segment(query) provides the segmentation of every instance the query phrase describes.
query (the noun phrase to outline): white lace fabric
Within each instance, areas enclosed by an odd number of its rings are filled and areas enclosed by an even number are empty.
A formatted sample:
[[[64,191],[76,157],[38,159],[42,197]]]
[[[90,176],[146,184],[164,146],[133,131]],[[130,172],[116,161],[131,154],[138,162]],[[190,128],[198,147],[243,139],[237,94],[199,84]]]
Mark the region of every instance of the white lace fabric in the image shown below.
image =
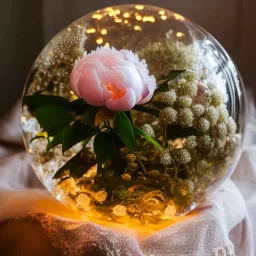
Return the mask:
[[[54,250],[53,255],[89,256],[93,255],[138,256],[142,255],[153,256],[231,256],[235,255],[242,256],[251,256],[256,255],[254,244],[256,240],[256,233],[252,231],[256,224],[256,121],[255,108],[251,107],[246,144],[240,160],[232,179],[227,181],[219,192],[205,204],[196,209],[193,213],[186,216],[179,221],[151,235],[138,240],[132,233],[119,232],[90,222],[84,222],[67,218],[71,214],[63,205],[45,191],[41,184],[31,169],[25,152],[22,148],[22,140],[19,121],[19,105],[0,124],[0,178],[0,255],[29,255],[51,255],[49,251]],[[28,235],[29,243],[23,241]],[[23,235],[18,237],[21,231]]]

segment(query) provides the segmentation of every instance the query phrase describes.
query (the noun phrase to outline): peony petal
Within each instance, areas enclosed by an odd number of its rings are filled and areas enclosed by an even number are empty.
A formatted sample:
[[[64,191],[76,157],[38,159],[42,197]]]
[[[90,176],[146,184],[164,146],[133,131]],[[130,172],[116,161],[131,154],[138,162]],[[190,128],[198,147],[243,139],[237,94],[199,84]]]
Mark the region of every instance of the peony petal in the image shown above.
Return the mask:
[[[99,79],[96,71],[90,68],[87,68],[83,69],[83,74],[80,76],[78,82],[77,80],[76,91],[78,92],[79,96],[83,98],[89,105],[96,106],[103,106],[105,101],[103,97],[103,90],[101,86],[100,85],[100,81]]]
[[[113,100],[115,99],[110,99],[105,102],[106,107],[111,110],[116,111],[127,111],[131,109],[135,106],[136,102],[136,99],[134,91],[132,89],[128,88],[126,93],[123,97]]]

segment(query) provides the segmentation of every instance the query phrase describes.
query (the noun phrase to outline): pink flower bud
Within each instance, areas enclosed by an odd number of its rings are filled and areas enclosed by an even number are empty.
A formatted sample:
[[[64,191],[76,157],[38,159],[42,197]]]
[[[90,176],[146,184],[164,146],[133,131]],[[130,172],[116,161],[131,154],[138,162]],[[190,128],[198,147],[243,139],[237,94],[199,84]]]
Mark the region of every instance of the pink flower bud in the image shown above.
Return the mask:
[[[145,60],[140,60],[136,53],[131,52],[133,51],[123,50],[119,51],[114,48],[104,47],[100,47],[88,54],[85,52],[84,57],[77,61],[71,74],[70,83],[72,89],[77,96],[83,98],[89,105],[96,106],[105,106],[109,109],[115,111],[126,111],[131,109],[136,105],[147,103],[151,99],[156,88],[156,80],[154,76],[150,76]]]

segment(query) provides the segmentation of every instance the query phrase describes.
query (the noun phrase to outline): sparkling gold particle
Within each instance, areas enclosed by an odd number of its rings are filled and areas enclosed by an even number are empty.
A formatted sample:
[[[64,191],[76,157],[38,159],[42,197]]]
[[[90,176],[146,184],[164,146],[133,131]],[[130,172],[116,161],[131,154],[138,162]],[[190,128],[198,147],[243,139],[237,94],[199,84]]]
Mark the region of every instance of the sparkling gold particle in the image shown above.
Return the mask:
[[[72,29],[70,27],[66,29],[69,31],[69,33]]]
[[[109,47],[111,45],[108,43],[109,42],[105,43],[105,46]]]
[[[135,27],[134,25],[134,30],[138,31],[142,31],[142,30],[141,26],[136,25]]]
[[[33,152],[33,151],[30,147],[28,151],[31,155]]]
[[[121,11],[117,9],[116,11],[115,9],[115,14],[119,14],[118,15],[122,12]]]
[[[93,13],[92,18],[99,20],[103,17],[102,16],[101,14],[96,14],[98,13],[94,14]]]
[[[103,38],[98,38],[96,41],[96,43],[100,45],[101,44],[103,43]]]
[[[144,22],[150,22],[154,23],[155,22],[155,18],[152,16],[144,16],[142,20]]]
[[[128,24],[129,23],[127,19],[126,21],[125,19],[124,24]]]
[[[122,21],[123,20],[117,17],[115,19],[116,24],[117,23],[121,23]]]
[[[86,32],[87,34],[91,34],[96,32],[96,29],[94,28],[90,28],[86,30]]]
[[[143,10],[144,8],[144,6],[142,5],[137,5],[136,4],[135,9],[139,10]]]
[[[102,29],[101,32],[102,35],[106,35],[107,33],[107,29]]]
[[[181,32],[177,32],[176,35],[177,37],[181,37],[185,35]]]
[[[162,15],[161,18],[163,20],[167,20],[167,16],[166,15]]]
[[[69,92],[71,93],[69,94],[74,95],[74,92],[72,91]]]
[[[164,10],[160,10],[159,13],[161,15],[165,15],[165,11]]]
[[[130,17],[130,14],[127,12],[126,11],[123,15],[123,17],[128,18]]]
[[[142,20],[142,16],[140,15],[136,15],[135,19],[136,17],[136,20],[141,21]]]
[[[182,15],[178,14],[176,14],[175,12],[174,17],[176,20],[180,20],[184,21],[185,19]]]

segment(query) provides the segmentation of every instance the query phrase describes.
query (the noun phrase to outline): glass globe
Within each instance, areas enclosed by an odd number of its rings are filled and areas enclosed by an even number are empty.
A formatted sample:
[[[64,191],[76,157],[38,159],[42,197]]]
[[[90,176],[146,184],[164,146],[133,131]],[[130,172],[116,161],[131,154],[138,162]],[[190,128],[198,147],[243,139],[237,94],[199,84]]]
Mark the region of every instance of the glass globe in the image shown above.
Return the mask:
[[[168,84],[168,91],[157,93],[147,106],[158,111],[159,116],[131,109],[131,117],[135,125],[160,144],[164,150],[160,151],[154,144],[137,135],[136,139],[137,151],[132,153],[124,146],[119,149],[117,156],[102,164],[102,171],[98,172],[93,143],[94,137],[86,144],[83,140],[62,154],[61,144],[47,151],[47,145],[54,139],[46,133],[39,124],[33,109],[24,99],[22,109],[22,124],[25,144],[34,170],[44,185],[57,199],[79,211],[87,218],[93,218],[124,223],[135,222],[142,224],[157,224],[187,214],[215,193],[233,172],[241,152],[245,122],[245,98],[242,80],[234,64],[226,52],[212,36],[200,27],[177,13],[157,7],[142,5],[125,5],[110,7],[90,13],[74,22],[55,36],[43,50],[36,60],[27,79],[24,96],[44,94],[63,97],[70,101],[78,99],[70,87],[70,75],[76,60],[82,57],[85,51],[89,53],[100,46],[109,46],[118,50],[127,49],[137,53],[141,59],[145,59],[150,73],[154,75],[159,85],[170,74],[175,74]],[[80,162],[76,165],[65,165],[82,151]]]

